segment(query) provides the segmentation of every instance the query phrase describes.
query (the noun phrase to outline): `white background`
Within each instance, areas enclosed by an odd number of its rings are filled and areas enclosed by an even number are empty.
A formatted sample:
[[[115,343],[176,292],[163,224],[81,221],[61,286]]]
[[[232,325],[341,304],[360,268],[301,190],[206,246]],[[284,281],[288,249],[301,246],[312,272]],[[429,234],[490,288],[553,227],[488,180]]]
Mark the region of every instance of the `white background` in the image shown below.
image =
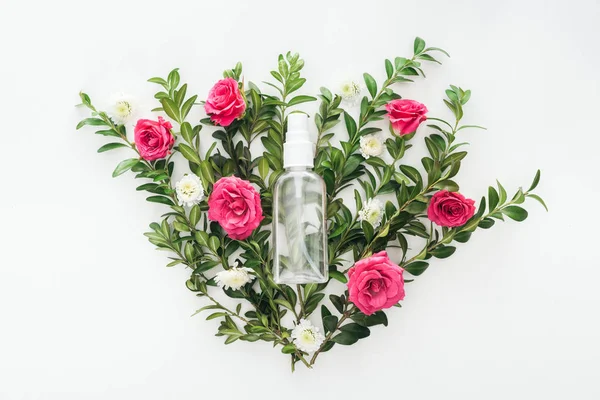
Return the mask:
[[[439,399],[600,398],[600,358],[598,212],[597,164],[600,54],[598,50],[600,7],[597,1],[305,1],[296,3],[277,1],[100,1],[0,1],[0,92],[2,175],[0,203],[0,399],[213,399],[216,395],[271,399],[370,398]],[[402,95],[426,103],[432,116],[450,117],[441,100],[448,83],[474,90],[465,121],[485,125],[489,130],[465,132],[464,139],[472,143],[458,179],[465,195],[478,199],[497,178],[513,193],[520,185],[528,187],[537,167],[544,171],[538,191],[548,202],[550,213],[533,201],[526,204],[531,216],[523,223],[508,222],[478,233],[449,260],[435,262],[415,283],[408,285],[404,308],[389,311],[390,326],[374,328],[370,338],[323,355],[314,370],[289,371],[289,359],[265,343],[238,343],[226,346],[214,335],[218,322],[188,317],[204,303],[185,288],[186,270],[166,267],[165,253],[155,251],[142,234],[165,208],[145,202],[130,174],[112,180],[111,171],[127,152],[95,153],[105,138],[73,129],[85,113],[74,107],[82,88],[101,106],[113,91],[126,91],[153,106],[154,87],[144,81],[180,66],[183,79],[202,99],[223,71],[242,60],[247,81],[266,81],[280,51],[295,50],[305,58],[306,94],[314,94],[322,84],[335,89],[340,81],[369,72],[382,79],[384,57],[412,55],[412,39],[417,35],[452,53],[442,66],[426,65],[427,79],[397,88]],[[413,161],[423,156],[424,147],[418,139]]]

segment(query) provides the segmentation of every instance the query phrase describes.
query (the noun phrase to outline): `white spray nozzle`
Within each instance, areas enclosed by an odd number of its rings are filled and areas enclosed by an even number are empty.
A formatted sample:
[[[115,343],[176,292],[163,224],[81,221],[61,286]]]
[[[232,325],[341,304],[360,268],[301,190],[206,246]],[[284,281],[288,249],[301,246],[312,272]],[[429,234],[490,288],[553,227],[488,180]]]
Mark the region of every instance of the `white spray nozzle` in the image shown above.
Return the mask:
[[[298,113],[293,113],[288,116],[288,127],[287,131],[289,135],[291,133],[296,134],[306,134],[308,137],[308,117],[306,114]],[[290,138],[288,135],[288,141]]]
[[[314,144],[310,141],[308,129],[308,115],[299,113],[293,113],[288,116],[287,127],[286,140],[284,144],[284,168],[297,167],[308,167],[312,168],[314,165]]]

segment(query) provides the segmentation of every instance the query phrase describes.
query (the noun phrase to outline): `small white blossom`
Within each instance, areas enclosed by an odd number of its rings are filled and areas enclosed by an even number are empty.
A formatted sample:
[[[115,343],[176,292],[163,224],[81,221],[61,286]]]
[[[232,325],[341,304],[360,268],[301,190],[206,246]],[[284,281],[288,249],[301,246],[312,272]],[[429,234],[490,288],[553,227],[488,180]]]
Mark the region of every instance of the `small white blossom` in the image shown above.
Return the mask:
[[[381,223],[383,216],[383,205],[380,200],[376,199],[370,199],[363,203],[363,207],[358,213],[358,221],[366,221],[376,229]]]
[[[364,158],[367,159],[372,156],[378,156],[382,154],[383,150],[383,142],[380,136],[376,134],[370,134],[360,137],[360,151]]]
[[[216,274],[215,281],[219,287],[227,289],[230,288],[234,290],[238,290],[246,284],[251,281],[255,279],[255,276],[250,274],[253,270],[249,268],[236,266],[231,268],[227,270],[222,271]]]
[[[203,200],[204,196],[202,185],[200,179],[196,175],[192,174],[187,174],[176,183],[176,191],[179,202],[179,205],[185,205],[190,207],[198,203]]]
[[[355,104],[358,102],[361,92],[361,86],[357,82],[350,80],[352,81],[347,81],[342,84],[340,88],[342,99],[351,104]]]
[[[323,335],[319,332],[319,328],[314,326],[309,320],[301,319],[292,331],[291,336],[295,341],[294,342],[298,349],[305,352],[310,353],[317,351],[325,339]]]
[[[113,120],[119,124],[125,124],[133,119],[137,111],[137,108],[135,100],[132,97],[122,93],[117,94],[113,95],[109,106],[108,113]]]

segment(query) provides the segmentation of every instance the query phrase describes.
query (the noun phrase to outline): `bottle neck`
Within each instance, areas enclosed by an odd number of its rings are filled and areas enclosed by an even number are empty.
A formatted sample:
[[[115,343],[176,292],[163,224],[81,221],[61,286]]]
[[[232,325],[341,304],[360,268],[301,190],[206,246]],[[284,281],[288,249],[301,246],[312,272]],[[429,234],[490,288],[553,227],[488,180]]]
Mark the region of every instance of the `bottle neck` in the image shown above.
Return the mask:
[[[312,170],[312,167],[308,166],[294,166],[290,167],[286,167],[285,170],[288,171],[307,171]]]

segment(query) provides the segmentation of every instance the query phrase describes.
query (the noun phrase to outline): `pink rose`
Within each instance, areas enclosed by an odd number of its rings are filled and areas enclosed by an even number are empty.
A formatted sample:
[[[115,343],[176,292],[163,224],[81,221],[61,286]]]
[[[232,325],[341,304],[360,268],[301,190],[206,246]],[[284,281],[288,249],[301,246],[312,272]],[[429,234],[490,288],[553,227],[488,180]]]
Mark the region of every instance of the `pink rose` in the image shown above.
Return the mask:
[[[240,92],[237,81],[232,78],[226,78],[217,82],[211,89],[205,104],[205,110],[215,124],[226,127],[230,125],[234,120],[239,118],[244,114],[246,107],[243,96]]]
[[[459,193],[443,190],[435,193],[431,199],[428,208],[428,218],[439,226],[448,227],[456,227],[464,225],[475,213],[475,201],[471,199],[467,199]]]
[[[214,185],[213,190],[208,199],[208,218],[213,221],[217,221],[232,239],[241,240],[245,239],[250,236],[253,230],[257,228],[264,217],[262,211],[260,195],[249,182],[233,176],[220,178]]]
[[[386,105],[386,109],[388,112],[388,116],[395,132],[396,132],[401,136],[407,135],[415,132],[420,124],[427,119],[426,114],[428,111],[425,105],[414,100],[402,99],[398,99],[392,101]]]
[[[135,144],[142,158],[149,161],[164,158],[169,154],[174,144],[174,138],[171,132],[172,126],[170,122],[166,121],[161,117],[158,117],[158,121],[154,121],[146,119],[139,119],[134,129],[134,138]]]
[[[349,279],[348,285],[349,295],[349,300],[353,303],[366,315],[370,315],[382,309],[389,308],[403,300],[405,295],[403,273],[404,270],[390,260],[386,251],[381,251],[367,258],[360,260],[348,271]]]

